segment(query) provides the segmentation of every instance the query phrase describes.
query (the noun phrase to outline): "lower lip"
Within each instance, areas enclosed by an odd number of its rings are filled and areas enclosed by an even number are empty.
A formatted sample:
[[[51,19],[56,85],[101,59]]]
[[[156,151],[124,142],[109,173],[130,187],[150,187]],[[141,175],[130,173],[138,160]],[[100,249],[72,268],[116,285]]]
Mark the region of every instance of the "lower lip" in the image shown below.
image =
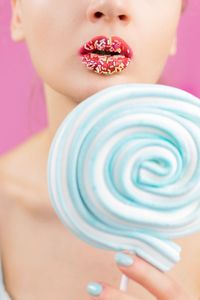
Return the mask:
[[[82,62],[87,68],[88,69],[102,75],[111,75],[113,74],[122,72],[130,63],[131,59],[126,57],[122,55],[113,55],[115,56],[107,55],[101,55],[93,53],[89,53],[81,56]]]

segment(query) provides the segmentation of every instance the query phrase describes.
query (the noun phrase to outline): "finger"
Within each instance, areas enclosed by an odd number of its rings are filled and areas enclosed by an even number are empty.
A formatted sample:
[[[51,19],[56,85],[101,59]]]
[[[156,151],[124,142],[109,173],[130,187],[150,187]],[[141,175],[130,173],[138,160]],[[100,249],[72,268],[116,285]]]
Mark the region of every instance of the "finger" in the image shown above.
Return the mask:
[[[88,285],[87,290],[90,295],[92,299],[97,300],[139,300],[132,296],[131,296],[126,293],[107,284],[102,282],[98,282],[98,283],[93,282]],[[97,290],[101,292],[96,293]],[[96,295],[95,297],[94,294]],[[95,291],[95,293],[93,292]]]
[[[125,252],[116,254],[115,259],[120,270],[129,278],[135,281],[144,287],[158,299],[161,300],[168,300],[175,299],[190,300],[186,292],[180,284],[166,274],[160,271],[144,260],[138,256],[129,254],[129,256],[125,250]],[[124,262],[126,266],[121,265],[120,262],[122,263],[124,256]],[[131,259],[132,258],[133,262],[131,265]]]

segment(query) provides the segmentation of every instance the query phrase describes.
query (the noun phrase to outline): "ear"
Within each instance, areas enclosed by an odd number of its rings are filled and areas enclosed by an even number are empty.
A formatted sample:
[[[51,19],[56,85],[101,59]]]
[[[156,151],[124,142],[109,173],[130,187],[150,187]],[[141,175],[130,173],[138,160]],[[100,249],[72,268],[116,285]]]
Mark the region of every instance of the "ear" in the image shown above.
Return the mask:
[[[171,56],[175,55],[177,51],[177,36],[175,36],[172,42],[172,43],[169,54]]]
[[[21,11],[21,4],[20,0],[11,0],[12,15],[11,20],[10,28],[11,32],[11,36],[12,40],[17,42],[20,41],[24,40],[24,33],[22,24]]]

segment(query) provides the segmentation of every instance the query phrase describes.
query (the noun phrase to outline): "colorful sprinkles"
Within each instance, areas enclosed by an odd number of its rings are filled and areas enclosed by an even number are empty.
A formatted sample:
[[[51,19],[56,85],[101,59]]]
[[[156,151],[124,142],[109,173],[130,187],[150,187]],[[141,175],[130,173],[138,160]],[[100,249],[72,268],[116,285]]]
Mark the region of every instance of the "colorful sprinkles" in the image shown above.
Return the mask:
[[[82,57],[82,61],[86,66],[90,70],[94,71],[99,74],[108,75],[113,75],[111,74],[122,72],[130,63],[131,59],[128,54],[130,54],[129,49],[125,48],[122,42],[114,38],[108,39],[105,37],[99,37],[98,39],[92,40],[85,44],[84,47],[85,53]],[[94,53],[98,51],[108,52],[107,54],[103,53]]]
[[[100,55],[92,53],[85,55],[82,58],[82,62],[86,65],[88,69],[92,70],[99,74],[110,75],[121,72],[122,71],[128,66],[131,60],[130,59],[120,55],[116,56]]]

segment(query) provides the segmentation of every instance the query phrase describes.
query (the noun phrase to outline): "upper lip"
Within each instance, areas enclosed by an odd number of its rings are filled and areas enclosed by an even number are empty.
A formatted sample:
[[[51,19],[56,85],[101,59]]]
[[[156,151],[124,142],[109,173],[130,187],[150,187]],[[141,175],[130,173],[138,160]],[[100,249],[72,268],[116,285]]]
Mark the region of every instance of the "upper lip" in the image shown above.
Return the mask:
[[[125,41],[121,38],[116,36],[112,36],[110,39],[104,36],[96,36],[89,41],[87,42],[80,48],[79,53],[82,55],[94,52],[96,50],[110,52],[114,52],[119,53],[119,54],[131,59],[133,58],[133,52],[132,50]]]

